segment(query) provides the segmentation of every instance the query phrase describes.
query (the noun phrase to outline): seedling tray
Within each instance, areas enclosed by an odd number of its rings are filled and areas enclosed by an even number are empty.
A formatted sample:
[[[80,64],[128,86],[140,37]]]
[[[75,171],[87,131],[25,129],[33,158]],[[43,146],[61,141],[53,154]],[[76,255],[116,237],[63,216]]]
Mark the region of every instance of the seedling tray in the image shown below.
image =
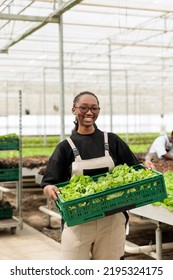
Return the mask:
[[[12,168],[10,169],[0,169],[0,182],[8,181],[12,181],[19,180],[19,168]]]
[[[75,199],[68,201],[64,201],[60,195],[58,195],[58,199],[55,203],[56,206],[63,219],[67,224],[68,226],[72,226],[83,223],[87,222],[120,212],[126,211],[135,208],[149,204],[158,201],[165,199],[167,197],[165,184],[163,174],[154,170],[151,172],[155,173],[155,176],[118,187],[113,188],[100,192],[86,196],[81,198]],[[58,187],[63,187],[70,182],[65,182],[55,185]],[[146,168],[140,164],[132,167],[137,170],[140,168]],[[96,180],[105,174],[100,175],[91,177]]]

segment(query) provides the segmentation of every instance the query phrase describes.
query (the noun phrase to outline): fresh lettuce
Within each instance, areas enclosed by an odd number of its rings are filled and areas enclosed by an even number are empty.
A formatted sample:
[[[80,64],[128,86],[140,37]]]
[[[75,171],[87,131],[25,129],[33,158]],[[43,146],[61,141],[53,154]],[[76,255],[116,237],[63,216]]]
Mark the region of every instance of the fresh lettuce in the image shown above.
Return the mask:
[[[84,175],[76,176],[72,176],[71,180],[64,186],[63,187],[59,187],[60,193],[61,191],[61,196],[64,201],[72,200],[78,198],[92,194],[112,188],[118,187],[127,184],[142,180],[148,178],[155,176],[155,173],[154,173],[150,170],[143,168],[136,170],[132,167],[130,167],[126,164],[122,165],[119,165],[114,168],[111,173],[108,172],[103,175],[100,176],[96,179],[93,177],[88,176]],[[130,188],[129,192],[137,191],[136,190],[135,188]],[[122,190],[120,193],[114,194],[114,198],[116,194],[118,196],[123,194]],[[144,184],[143,188],[148,186]],[[108,198],[111,199],[112,195]]]

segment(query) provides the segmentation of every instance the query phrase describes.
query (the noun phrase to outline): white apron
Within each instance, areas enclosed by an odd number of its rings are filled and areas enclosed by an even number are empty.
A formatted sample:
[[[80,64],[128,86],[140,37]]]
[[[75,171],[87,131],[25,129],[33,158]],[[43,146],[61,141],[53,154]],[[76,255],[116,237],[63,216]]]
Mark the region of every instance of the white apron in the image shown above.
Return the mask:
[[[78,225],[69,227],[64,223],[64,228],[62,232],[61,245],[61,259],[66,260],[87,260],[91,259],[96,260],[119,260],[124,254],[125,238],[126,234],[125,229],[126,219],[123,213],[117,213],[112,215],[92,221]],[[105,131],[104,135],[105,143],[105,155],[102,157],[84,160],[81,159],[79,152],[75,146],[71,138],[66,138],[73,150],[75,160],[72,164],[72,174],[79,175],[83,174],[84,170],[88,172],[93,169],[107,168],[107,171],[111,171],[115,166],[113,161],[109,153],[108,135]]]

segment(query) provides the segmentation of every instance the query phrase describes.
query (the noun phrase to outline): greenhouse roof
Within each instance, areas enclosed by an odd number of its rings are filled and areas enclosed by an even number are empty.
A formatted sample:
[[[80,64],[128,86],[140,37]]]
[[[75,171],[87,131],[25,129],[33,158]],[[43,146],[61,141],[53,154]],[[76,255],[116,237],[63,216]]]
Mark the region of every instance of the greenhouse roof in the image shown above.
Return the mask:
[[[59,70],[63,65],[64,73],[65,94],[73,94],[84,89],[93,90],[96,94],[107,95],[111,91],[113,95],[117,93],[127,94],[127,84],[128,86],[128,93],[133,99],[135,94],[141,94],[146,102],[146,108],[150,107],[150,111],[164,114],[164,104],[166,104],[166,110],[172,112],[173,51],[173,4],[172,0],[101,0],[70,0],[66,1],[44,0],[0,0],[0,81],[1,85],[0,94],[5,95],[7,91],[12,94],[19,89],[30,94],[34,92],[40,94],[43,90],[42,84],[46,82],[48,94],[56,93],[60,80]],[[158,101],[159,107],[155,106]],[[63,44],[59,44],[60,40]]]

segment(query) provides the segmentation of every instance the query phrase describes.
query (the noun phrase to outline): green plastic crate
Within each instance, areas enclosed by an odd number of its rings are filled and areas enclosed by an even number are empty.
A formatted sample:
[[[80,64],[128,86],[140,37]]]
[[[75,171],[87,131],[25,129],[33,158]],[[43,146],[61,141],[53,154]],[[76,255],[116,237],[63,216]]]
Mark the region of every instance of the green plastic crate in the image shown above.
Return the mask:
[[[11,207],[0,207],[0,219],[8,219],[12,218],[13,214],[13,208]]]
[[[83,223],[87,222],[107,216],[116,213],[125,211],[152,203],[158,201],[165,199],[167,197],[166,188],[164,180],[163,174],[154,170],[155,176],[143,180],[128,184],[124,185],[86,196],[81,198],[75,199],[68,201],[64,201],[60,195],[58,195],[58,199],[55,203],[56,206],[63,219],[65,220],[68,226],[72,226]],[[65,182],[55,185],[58,187],[63,187],[70,182]],[[145,168],[144,166],[139,164],[132,167],[137,170],[140,168]],[[96,180],[101,176],[103,176],[103,174],[96,176],[91,177]]]
[[[16,139],[15,141],[7,141],[3,143],[0,143],[0,150],[19,150],[19,140]]]
[[[0,136],[0,150],[19,150],[19,137],[17,135],[13,134],[10,134],[6,135]]]
[[[8,181],[12,181],[19,180],[19,168],[12,168],[10,169],[0,169],[0,182]]]

